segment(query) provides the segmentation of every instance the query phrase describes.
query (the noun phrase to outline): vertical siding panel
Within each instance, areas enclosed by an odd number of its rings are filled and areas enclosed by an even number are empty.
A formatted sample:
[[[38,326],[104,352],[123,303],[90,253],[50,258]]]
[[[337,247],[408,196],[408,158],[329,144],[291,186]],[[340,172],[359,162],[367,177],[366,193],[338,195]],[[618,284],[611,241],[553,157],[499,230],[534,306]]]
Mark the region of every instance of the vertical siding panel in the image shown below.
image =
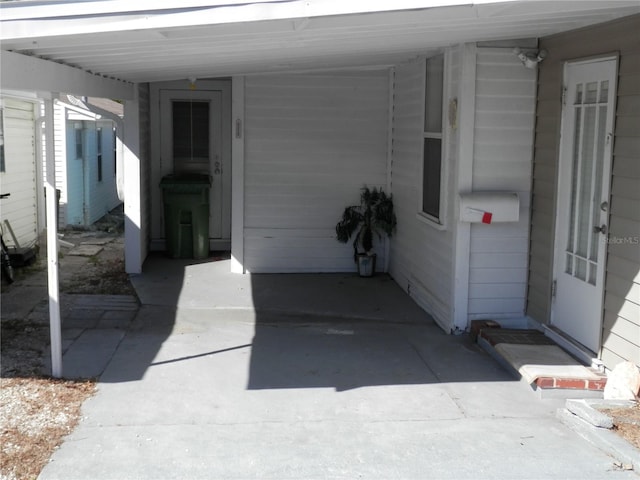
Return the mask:
[[[10,197],[3,199],[0,208],[2,215],[1,220],[9,222],[20,246],[25,247],[31,246],[37,242],[37,214],[36,177],[34,103],[6,97],[2,99],[3,106],[5,153],[5,172],[0,173],[0,180],[2,188],[2,193],[11,193]],[[8,245],[13,245],[13,239],[6,229],[4,238]]]
[[[520,200],[520,222],[489,225],[471,224],[469,306],[469,318],[516,318],[524,316],[527,276],[531,169],[535,112],[536,75],[534,70],[526,69],[509,49],[477,48],[476,101],[473,170],[473,191],[500,191],[517,192]]]
[[[245,266],[251,272],[355,271],[351,245],[340,244],[335,238],[334,228],[345,206],[359,202],[359,188],[366,184],[371,187],[385,187],[387,175],[388,70],[377,71],[275,76],[255,76],[246,78],[245,116]],[[380,244],[377,248],[379,267],[384,266],[384,249]]]
[[[640,44],[637,33],[640,29],[640,14],[631,17],[601,25],[542,39],[540,45],[550,53],[539,69],[539,89],[537,112],[531,228],[531,250],[527,313],[539,322],[548,323],[550,314],[554,226],[555,195],[559,146],[561,106],[562,70],[565,60],[619,53],[619,81],[611,193],[611,209],[607,267],[605,282],[605,300],[601,358],[610,369],[623,359],[637,361],[640,348],[640,318],[624,319],[625,312],[636,311],[640,302],[635,294],[640,283],[640,243],[638,234],[640,221],[628,212],[634,211],[633,202],[637,200],[638,182],[640,177],[638,161],[640,140],[640,96],[637,79],[640,74]]]
[[[398,230],[391,243],[391,257],[390,272],[399,285],[406,291],[446,329],[450,330],[452,305],[453,233],[451,229],[438,230],[417,217],[420,204],[423,132],[425,65],[423,61],[417,61],[398,66],[395,73],[392,166],[391,181],[398,221]],[[444,161],[447,165],[448,175],[443,186],[449,194],[454,191],[451,183],[455,177],[457,147],[454,139],[450,137],[444,140],[448,142],[448,156]],[[453,54],[450,66],[450,75],[456,86],[459,57]],[[445,213],[451,226],[453,202],[448,202],[449,211]],[[445,109],[448,102],[445,98]]]

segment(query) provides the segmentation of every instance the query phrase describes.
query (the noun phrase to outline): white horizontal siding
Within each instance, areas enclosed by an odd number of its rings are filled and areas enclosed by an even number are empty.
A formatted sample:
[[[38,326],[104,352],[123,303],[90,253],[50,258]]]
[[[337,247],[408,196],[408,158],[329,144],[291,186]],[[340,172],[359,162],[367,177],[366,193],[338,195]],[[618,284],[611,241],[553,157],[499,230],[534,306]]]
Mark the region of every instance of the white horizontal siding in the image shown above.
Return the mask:
[[[281,272],[286,267],[286,271],[291,273],[316,271],[331,272],[341,272],[353,270],[354,263],[352,256],[344,257],[344,246],[335,240],[335,233],[333,229],[290,229],[280,230],[258,229],[245,229],[245,256],[252,259],[251,270],[262,272]],[[261,254],[266,250],[270,252],[269,256]],[[298,264],[291,259],[299,259]]]
[[[380,71],[247,77],[245,85],[245,266],[251,272],[314,272],[351,271],[355,269],[352,246],[340,244],[335,238],[334,228],[345,207],[359,201],[359,190],[363,185],[384,187],[387,179],[388,73],[385,69]],[[379,267],[384,265],[384,248],[377,247]]]
[[[395,280],[447,331],[451,330],[452,312],[452,296],[453,233],[451,229],[443,230],[436,229],[418,218],[420,204],[422,166],[425,65],[423,60],[398,66],[395,71],[392,164],[391,181],[395,207],[398,219],[398,230],[391,243],[391,256],[390,271]],[[452,183],[455,176],[457,157],[456,137],[449,132],[445,140],[449,143],[445,163],[449,173],[444,187],[448,195],[454,194]],[[459,65],[458,55],[454,52],[449,63],[451,81],[457,85]],[[453,202],[449,201],[445,220],[451,220]],[[455,91],[457,87],[453,86],[449,89]],[[444,105],[449,104],[445,98]]]
[[[58,228],[64,228],[68,223],[67,219],[68,209],[68,196],[67,191],[68,187],[67,178],[67,136],[66,129],[67,125],[66,116],[66,110],[64,106],[58,102],[54,102],[54,142],[55,164],[55,183],[56,189],[60,191],[60,195],[58,213]],[[46,165],[45,165],[43,174],[46,175]],[[74,144],[72,148],[75,153]]]
[[[500,191],[517,192],[520,199],[520,218],[518,222],[487,225],[481,224],[471,224],[469,269],[469,298],[468,311],[469,319],[491,317],[495,318],[520,317],[524,316],[528,266],[528,236],[532,155],[536,82],[535,70],[525,69],[509,49],[478,48],[476,70],[476,105],[474,134],[473,191]]]
[[[8,221],[15,235],[20,246],[25,247],[35,244],[37,240],[37,217],[36,172],[34,107],[33,103],[10,98],[2,98],[4,126],[5,172],[0,173],[1,193],[11,193],[10,197],[2,200],[0,206],[2,214],[2,221]],[[9,245],[13,245],[13,240],[7,228],[4,228],[4,240]]]

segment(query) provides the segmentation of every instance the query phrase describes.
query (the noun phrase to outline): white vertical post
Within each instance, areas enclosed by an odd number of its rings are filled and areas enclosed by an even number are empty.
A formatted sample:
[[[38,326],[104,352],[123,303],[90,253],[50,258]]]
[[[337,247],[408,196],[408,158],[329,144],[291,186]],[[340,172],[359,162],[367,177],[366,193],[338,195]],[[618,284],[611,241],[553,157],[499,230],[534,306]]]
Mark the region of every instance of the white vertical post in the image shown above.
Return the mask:
[[[232,197],[231,240],[231,273],[245,273],[244,244],[244,141],[245,83],[244,77],[232,77],[232,119],[233,123],[232,146]]]
[[[473,185],[473,169],[475,126],[476,65],[477,57],[476,44],[464,44],[461,48],[461,69],[458,107],[459,129],[459,159],[456,198],[454,204],[454,211],[457,219],[459,206],[459,193],[468,193],[472,191]],[[456,223],[454,261],[454,283],[453,287],[454,299],[453,326],[456,331],[463,331],[468,327],[469,273],[471,230],[469,222],[462,222],[458,219]]]
[[[46,98],[44,102],[45,108],[45,149],[46,173],[45,186],[46,194],[47,246],[48,284],[49,304],[52,372],[52,377],[61,378],[63,367],[62,360],[61,322],[60,309],[58,255],[57,220],[57,194],[55,184],[55,159],[54,136],[54,107],[52,98]]]
[[[125,271],[130,274],[138,274],[142,272],[142,204],[140,142],[140,106],[138,85],[136,87],[134,100],[126,100],[124,106],[124,145],[123,166],[125,229]]]

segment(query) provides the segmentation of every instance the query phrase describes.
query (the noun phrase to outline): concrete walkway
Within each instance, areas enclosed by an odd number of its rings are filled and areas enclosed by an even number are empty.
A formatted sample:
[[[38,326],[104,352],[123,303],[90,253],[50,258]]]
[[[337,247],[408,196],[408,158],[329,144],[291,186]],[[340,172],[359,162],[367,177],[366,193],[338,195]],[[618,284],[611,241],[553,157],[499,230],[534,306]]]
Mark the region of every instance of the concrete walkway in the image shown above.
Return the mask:
[[[563,402],[537,399],[526,385],[516,381],[466,336],[445,335],[386,275],[368,281],[349,275],[244,276],[227,274],[228,261],[201,266],[152,259],[134,283],[144,305],[101,376],[98,394],[83,405],[83,420],[42,471],[41,479],[401,479],[447,478],[566,479],[638,478],[632,471],[616,471],[613,460],[556,420],[555,411]]]

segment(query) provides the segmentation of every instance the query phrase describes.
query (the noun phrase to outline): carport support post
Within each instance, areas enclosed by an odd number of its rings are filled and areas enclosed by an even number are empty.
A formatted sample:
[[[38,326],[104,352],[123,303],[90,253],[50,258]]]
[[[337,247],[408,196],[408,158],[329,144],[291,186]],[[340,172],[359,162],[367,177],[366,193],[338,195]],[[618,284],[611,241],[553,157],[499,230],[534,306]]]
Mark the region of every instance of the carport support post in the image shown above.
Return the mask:
[[[124,105],[124,123],[123,136],[124,140],[123,163],[124,197],[124,207],[125,221],[124,225],[125,241],[125,271],[129,274],[138,274],[142,272],[143,255],[142,250],[143,241],[142,232],[143,205],[142,198],[142,167],[140,132],[140,86],[136,84],[133,99],[126,99]]]
[[[44,100],[45,112],[45,146],[46,172],[45,187],[46,195],[47,245],[48,282],[49,304],[52,372],[52,376],[56,378],[62,377],[62,354],[61,325],[59,288],[58,253],[57,222],[57,209],[55,181],[54,117],[54,110],[52,96],[50,95]]]

